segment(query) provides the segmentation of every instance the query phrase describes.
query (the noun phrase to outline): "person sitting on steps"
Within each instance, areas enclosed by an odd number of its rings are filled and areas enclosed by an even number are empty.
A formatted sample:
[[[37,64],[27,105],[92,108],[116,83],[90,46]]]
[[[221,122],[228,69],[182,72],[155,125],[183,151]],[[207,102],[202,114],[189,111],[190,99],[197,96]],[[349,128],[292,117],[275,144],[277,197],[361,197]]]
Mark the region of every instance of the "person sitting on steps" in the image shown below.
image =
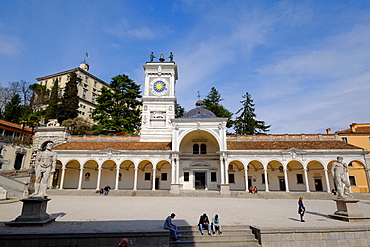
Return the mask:
[[[212,219],[212,230],[213,234],[215,234],[217,230],[219,233],[219,235],[222,235],[221,225],[220,224],[220,220],[218,214],[216,214]]]
[[[211,235],[210,228],[209,220],[207,215],[205,212],[204,214],[200,216],[199,223],[198,222],[199,229],[202,235],[204,235],[203,230],[203,228],[208,230],[208,235]]]

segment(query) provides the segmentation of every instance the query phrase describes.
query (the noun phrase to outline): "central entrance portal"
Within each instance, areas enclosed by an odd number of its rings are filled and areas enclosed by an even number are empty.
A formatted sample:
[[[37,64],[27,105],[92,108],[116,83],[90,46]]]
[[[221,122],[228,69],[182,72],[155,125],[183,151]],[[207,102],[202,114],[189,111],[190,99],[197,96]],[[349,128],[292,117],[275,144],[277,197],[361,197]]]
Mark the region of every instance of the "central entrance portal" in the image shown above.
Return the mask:
[[[206,177],[205,172],[196,172],[194,173],[195,179],[195,189],[205,189],[205,180],[206,182],[205,177]]]

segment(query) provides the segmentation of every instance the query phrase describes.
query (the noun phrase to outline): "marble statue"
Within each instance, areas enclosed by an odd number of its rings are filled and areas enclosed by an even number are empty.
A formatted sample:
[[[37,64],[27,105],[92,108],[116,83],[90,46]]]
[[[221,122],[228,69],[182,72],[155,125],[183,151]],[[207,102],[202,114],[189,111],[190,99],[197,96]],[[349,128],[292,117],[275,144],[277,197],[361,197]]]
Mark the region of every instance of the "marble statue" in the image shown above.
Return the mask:
[[[343,157],[339,156],[338,155],[337,160],[337,161],[332,164],[331,172],[333,176],[335,187],[336,185],[337,195],[338,193],[337,199],[352,198],[354,198],[349,194],[350,188],[350,184],[348,180],[347,171],[348,173],[348,168],[347,164],[343,162]]]
[[[45,198],[49,196],[45,193],[49,184],[51,173],[55,172],[56,164],[56,153],[52,150],[53,146],[53,142],[50,141],[43,144],[41,148],[37,153],[36,157],[35,168],[36,182],[35,180],[34,186],[35,192],[30,196],[36,196]]]

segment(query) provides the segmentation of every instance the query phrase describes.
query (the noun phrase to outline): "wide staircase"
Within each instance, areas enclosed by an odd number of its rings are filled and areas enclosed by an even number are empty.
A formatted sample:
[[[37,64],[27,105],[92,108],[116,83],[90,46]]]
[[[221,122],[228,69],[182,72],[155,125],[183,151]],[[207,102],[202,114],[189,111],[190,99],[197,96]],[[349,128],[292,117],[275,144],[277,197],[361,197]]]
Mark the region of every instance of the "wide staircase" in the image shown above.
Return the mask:
[[[236,225],[234,226],[222,226],[222,235],[219,235],[217,231],[215,235],[211,234],[210,236],[205,229],[202,236],[197,226],[183,226],[179,227],[179,232],[181,235],[179,238],[180,242],[176,242],[174,239],[170,241],[170,246],[186,247],[190,247],[192,246],[196,247],[207,246],[226,246],[230,247],[237,246],[260,246],[254,235],[252,231],[248,225]]]

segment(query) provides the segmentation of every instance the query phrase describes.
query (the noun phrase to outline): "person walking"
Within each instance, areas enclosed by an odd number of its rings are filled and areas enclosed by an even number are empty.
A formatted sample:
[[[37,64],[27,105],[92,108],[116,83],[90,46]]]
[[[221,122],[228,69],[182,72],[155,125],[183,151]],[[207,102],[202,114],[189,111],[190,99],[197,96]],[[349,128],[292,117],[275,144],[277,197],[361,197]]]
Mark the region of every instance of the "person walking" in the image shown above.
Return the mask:
[[[298,203],[299,207],[298,209],[298,213],[300,216],[300,220],[301,222],[305,222],[305,220],[303,218],[306,210],[305,209],[304,203],[303,202],[303,198],[301,197],[299,197]]]
[[[175,213],[171,213],[171,215],[167,217],[164,223],[164,224],[163,228],[167,230],[168,230],[173,233],[174,237],[177,242],[181,242],[180,241],[178,237],[182,235],[180,234],[179,233],[176,225],[172,223],[172,221],[175,217],[176,216]]]

